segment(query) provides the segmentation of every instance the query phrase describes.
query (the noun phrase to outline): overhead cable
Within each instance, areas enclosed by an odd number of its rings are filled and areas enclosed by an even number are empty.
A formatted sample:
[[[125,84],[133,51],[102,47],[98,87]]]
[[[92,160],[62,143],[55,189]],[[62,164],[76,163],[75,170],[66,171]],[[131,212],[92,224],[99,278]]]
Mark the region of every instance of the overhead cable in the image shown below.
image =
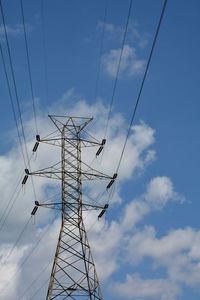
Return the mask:
[[[7,219],[11,212],[15,203],[19,196],[21,191],[22,191],[22,185],[18,191],[17,190],[18,187],[21,182],[19,182],[12,196],[3,212],[3,213],[0,219],[0,233],[2,229],[3,229]]]
[[[104,19],[103,17],[103,19],[102,32],[100,42],[99,56],[98,63],[98,67],[96,79],[95,85],[94,100],[95,102],[97,98],[98,87],[99,85],[100,72],[101,70],[101,64],[103,49],[103,44],[105,33],[105,29],[107,16],[108,4],[108,0],[105,0]]]
[[[2,2],[2,0],[0,0],[0,8],[3,22],[3,26],[5,35],[7,48],[8,54],[11,70],[12,77],[13,81],[15,94],[17,103],[18,110],[20,122],[22,132],[22,136],[24,141],[25,151],[27,159],[27,163],[31,171],[31,169],[30,160],[28,155],[27,144],[25,134],[22,117],[21,111],[18,94],[16,82],[14,70],[11,54],[7,31],[6,26],[4,12]],[[31,179],[33,189],[35,200],[36,202],[37,200],[36,193],[33,179]],[[25,166],[26,168],[26,164],[25,162]]]
[[[20,134],[20,132],[17,120],[17,115],[16,115],[14,103],[11,91],[11,87],[9,81],[6,65],[2,47],[1,40],[0,41],[0,51],[3,64],[3,67],[5,76],[8,89],[10,101],[11,101],[11,105],[13,113],[15,124],[17,131],[17,133],[21,150],[22,156],[24,163],[24,164],[26,168],[26,163],[24,151],[22,142]]]
[[[30,85],[32,101],[33,111],[34,118],[36,131],[36,134],[38,134],[38,128],[36,114],[35,102],[33,90],[33,86],[31,73],[30,58],[28,46],[27,34],[26,32],[25,19],[24,15],[23,0],[20,0],[20,2],[22,17],[23,28],[25,44],[26,54],[27,60],[28,70]]]
[[[159,20],[154,37],[152,45],[148,59],[143,77],[139,91],[135,105],[133,109],[133,113],[131,119],[128,129],[124,144],[122,150],[117,168],[116,173],[120,172],[119,171],[122,160],[127,143],[133,123],[136,113],[143,89],[144,85],[147,75],[151,61],[153,53],[156,43],[161,25],[165,11],[167,3],[168,0],[165,0],[163,4],[162,10],[161,13]]]
[[[24,291],[19,297],[18,300],[20,300],[25,296],[27,292],[30,292],[30,290],[32,287],[39,279],[41,277],[51,264],[53,262],[49,262],[39,273],[35,278]],[[45,282],[46,284],[46,281]]]
[[[18,273],[20,268],[22,268],[25,263],[29,260],[31,256],[39,245],[42,240],[50,229],[51,227],[51,225],[49,225],[43,232],[42,234],[29,253],[25,256],[23,260],[19,266],[19,267],[14,273],[10,279],[9,282],[6,283],[4,287],[1,291],[1,295],[5,293],[6,290],[9,286],[11,281],[15,278]],[[53,223],[56,219],[58,215],[57,213],[55,216],[55,217],[52,222]]]
[[[112,108],[114,100],[117,84],[120,71],[121,62],[123,57],[123,53],[126,39],[128,28],[131,13],[132,5],[132,0],[130,2],[128,13],[125,28],[124,32],[123,37],[120,54],[118,63],[117,67],[116,76],[115,78],[113,90],[110,104],[109,109],[106,126],[105,131],[105,137],[103,138],[106,138],[108,127],[108,125],[110,120]]]
[[[25,149],[28,165],[30,165],[29,159],[28,156],[27,146],[25,134],[23,123],[21,110],[20,105],[17,88],[15,76],[13,64],[11,55],[10,46],[9,44],[7,30],[5,20],[4,12],[2,4],[2,0],[0,0],[0,8],[2,17],[3,25],[6,41],[7,48],[10,65],[11,69],[11,73],[12,75],[14,88],[16,99],[18,110],[20,122],[22,132],[22,136],[24,141]]]
[[[44,87],[45,85],[46,102],[48,103],[49,97],[48,80],[47,60],[47,52],[46,45],[45,26],[45,13],[44,4],[45,0],[41,0],[41,10],[42,28],[42,37],[43,49],[43,53],[44,71],[44,78],[45,82]]]
[[[7,262],[10,257],[17,246],[17,245],[21,239],[29,224],[32,217],[31,215],[27,221],[24,226],[17,238],[13,246],[9,252],[5,259],[5,262]]]
[[[6,207],[5,207],[3,212],[0,218],[0,231],[2,230],[12,210],[14,206],[14,205],[19,197],[20,193],[21,192],[23,188],[22,185],[21,185],[24,172],[23,170],[23,173],[19,176],[19,180],[18,180],[15,188],[10,199],[7,203]],[[31,160],[33,156],[33,152],[29,159],[31,162]],[[36,199],[36,194],[34,194],[34,198]],[[20,189],[18,191],[18,188],[20,185]],[[33,191],[35,191],[34,189]]]
[[[43,289],[48,282],[49,280],[49,276],[40,286],[35,292],[34,294],[30,296],[30,300],[31,300],[37,295],[40,290],[42,290],[42,287]]]

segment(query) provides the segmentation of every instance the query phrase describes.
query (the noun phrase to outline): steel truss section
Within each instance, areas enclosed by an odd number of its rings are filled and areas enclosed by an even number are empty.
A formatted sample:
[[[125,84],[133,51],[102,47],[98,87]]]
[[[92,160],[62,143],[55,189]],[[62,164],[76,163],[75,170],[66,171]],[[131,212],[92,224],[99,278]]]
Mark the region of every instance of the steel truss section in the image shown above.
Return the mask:
[[[82,171],[81,148],[86,146],[97,145],[102,146],[95,140],[87,140],[84,129],[91,119],[87,118],[83,118],[56,116],[49,116],[56,126],[60,134],[60,138],[46,139],[42,141],[61,147],[61,163],[39,171],[28,173],[31,175],[43,176],[62,180],[62,197],[60,205],[62,221],[60,231],[49,284],[46,300],[82,299],[83,300],[104,300],[101,292],[96,270],[83,221],[83,210],[95,209],[99,206],[87,205],[82,202],[82,182],[85,178],[86,180],[99,179],[111,179],[113,178],[90,168],[86,171]]]

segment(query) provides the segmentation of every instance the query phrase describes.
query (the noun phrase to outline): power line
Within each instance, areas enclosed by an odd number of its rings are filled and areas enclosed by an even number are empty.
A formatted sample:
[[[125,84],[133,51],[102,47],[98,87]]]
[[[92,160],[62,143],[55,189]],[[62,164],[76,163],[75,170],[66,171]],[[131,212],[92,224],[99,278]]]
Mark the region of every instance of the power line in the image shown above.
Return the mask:
[[[1,217],[0,218],[0,222],[1,226],[0,227],[0,231],[2,230],[4,226],[6,221],[10,214],[14,206],[14,205],[18,198],[23,187],[21,186],[20,190],[17,193],[17,190],[19,186],[21,183],[23,176],[24,170],[18,181],[13,193],[4,210]],[[33,155],[33,153],[29,159],[31,162]],[[34,193],[34,197],[36,201],[36,193]],[[32,184],[34,188],[34,184],[32,180]],[[33,192],[35,192],[35,189],[33,189]],[[10,205],[10,209],[9,207]],[[4,221],[3,219],[4,217]],[[1,223],[2,221],[2,225]]]
[[[48,277],[42,284],[31,297],[30,300],[32,300],[38,293],[43,287],[44,289],[44,286],[48,283],[49,279]]]
[[[32,217],[32,215],[25,224],[22,230],[18,236],[18,238],[17,238],[15,243],[14,244],[12,248],[6,257],[5,261],[8,261],[9,257],[11,256],[17,245],[21,239],[28,226],[30,221]]]
[[[17,192],[17,191],[17,189],[19,185],[19,183],[13,194],[5,209],[4,210],[4,211],[0,219],[1,226],[0,227],[0,231],[2,230],[10,213],[12,210],[15,203],[19,196],[22,189],[22,185],[19,191]],[[16,197],[14,197],[15,195],[15,193]],[[16,192],[18,193],[16,194]],[[9,207],[10,205],[10,209]]]
[[[21,267],[25,264],[36,249],[42,240],[49,230],[50,230],[51,226],[49,225],[43,233],[39,239],[36,243],[35,245],[23,261],[20,266]],[[56,215],[52,222],[53,223],[56,219],[58,215],[57,213]]]
[[[31,250],[27,255],[19,266],[19,268],[22,268],[23,266],[29,259],[40,243],[49,230],[50,230],[51,226],[49,225],[40,237],[38,241],[36,242],[34,246]],[[1,291],[1,294],[3,294],[9,286],[11,281],[15,278],[19,271],[18,268],[14,273],[13,275]],[[53,222],[55,221],[58,215],[57,213],[55,217],[53,220]]]
[[[30,162],[28,156],[27,145],[26,140],[23,123],[22,118],[21,110],[19,100],[17,88],[15,76],[13,64],[11,54],[10,47],[8,39],[8,37],[5,20],[4,12],[2,2],[2,0],[0,0],[0,8],[2,17],[3,25],[6,41],[7,48],[8,54],[11,70],[12,77],[14,86],[14,88],[16,99],[18,110],[20,122],[22,133],[23,138],[24,142],[26,155],[27,159],[28,165],[30,165]]]
[[[21,300],[23,296],[27,293],[38,280],[48,268],[51,264],[51,260],[39,273],[35,278],[29,285],[25,291],[24,289],[24,292],[19,296],[18,300]],[[34,293],[34,295],[32,297],[36,295]],[[45,282],[46,284],[46,281]]]
[[[135,117],[138,106],[140,100],[144,85],[147,75],[152,57],[153,53],[156,43],[161,25],[165,11],[167,3],[167,0],[164,0],[164,1],[161,13],[159,20],[154,37],[152,45],[148,59],[143,77],[139,91],[135,105],[133,111],[132,117],[130,122],[125,140],[120,157],[116,172],[117,174],[119,171],[119,170],[122,160],[127,143],[128,137],[129,137],[131,128]]]
[[[31,169],[30,160],[28,154],[27,144],[25,134],[22,117],[19,100],[17,88],[15,76],[13,65],[10,48],[6,26],[4,12],[2,2],[2,0],[0,0],[0,6],[2,17],[4,30],[6,41],[7,48],[8,54],[11,70],[12,77],[13,81],[15,94],[17,103],[18,110],[21,127],[23,139],[24,141],[25,150],[27,159],[27,163],[31,171]],[[34,184],[33,179],[31,179],[33,190],[35,200],[37,201],[36,193]],[[26,162],[25,165],[26,167]]]
[[[34,99],[33,86],[31,72],[30,59],[29,54],[28,43],[26,30],[24,14],[23,2],[24,1],[20,0],[20,2],[22,17],[23,29],[24,35],[25,45],[27,61],[28,69],[29,78],[31,91],[32,102],[33,108],[33,112],[35,124],[36,132],[38,135],[38,128],[36,114],[35,101]]]
[[[106,138],[108,127],[109,122],[110,120],[112,108],[114,100],[117,85],[120,69],[123,53],[124,48],[126,39],[130,17],[132,6],[132,0],[130,2],[130,3],[129,7],[128,12],[126,23],[126,24],[123,37],[121,48],[119,59],[117,67],[116,77],[115,78],[113,90],[110,104],[109,109],[107,121],[106,125],[105,134],[105,138]]]
[[[15,187],[13,192],[10,198],[10,199],[7,204],[5,208],[3,213],[2,214],[0,218],[0,224],[6,212],[10,205],[10,204],[12,201],[15,195],[20,184],[23,177],[24,170],[18,181],[17,182],[16,187]]]
[[[97,93],[99,84],[100,72],[101,68],[101,64],[103,49],[103,43],[105,32],[105,26],[107,15],[108,4],[108,0],[105,0],[105,7],[104,12],[103,25],[101,37],[100,42],[100,47],[99,54],[98,67],[96,81],[95,86],[94,101],[96,101],[97,97]]]
[[[49,99],[48,79],[47,64],[47,57],[46,40],[45,31],[46,31],[45,21],[44,4],[45,0],[41,0],[41,10],[42,26],[42,38],[43,50],[44,72],[45,87],[46,99],[47,103]]]
[[[21,138],[20,133],[20,132],[17,120],[17,115],[16,115],[14,103],[12,95],[11,88],[9,81],[8,75],[6,67],[5,59],[4,57],[2,45],[0,39],[0,51],[3,64],[3,67],[5,76],[8,89],[10,101],[11,101],[11,105],[13,113],[15,124],[17,131],[19,141],[22,155],[25,166],[26,168],[26,163],[25,156],[24,152]]]

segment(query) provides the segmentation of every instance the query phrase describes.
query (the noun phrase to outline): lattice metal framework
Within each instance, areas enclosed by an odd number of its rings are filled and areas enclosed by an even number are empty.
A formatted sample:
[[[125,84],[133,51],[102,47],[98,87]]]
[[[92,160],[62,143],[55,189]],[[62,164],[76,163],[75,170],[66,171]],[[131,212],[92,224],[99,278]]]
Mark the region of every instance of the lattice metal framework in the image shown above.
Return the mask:
[[[88,299],[93,300],[97,299],[102,300],[103,298],[100,287],[95,266],[83,221],[83,210],[96,209],[105,209],[105,207],[97,206],[93,204],[84,203],[82,197],[82,180],[105,179],[113,181],[113,177],[98,172],[83,162],[81,158],[81,151],[82,147],[97,146],[102,147],[102,143],[91,137],[88,139],[84,128],[92,119],[88,118],[84,118],[56,116],[49,116],[58,129],[59,135],[46,139],[41,139],[37,136],[38,142],[43,142],[59,146],[61,147],[61,162],[50,167],[34,172],[30,172],[26,170],[27,175],[36,175],[62,180],[62,199],[61,203],[55,203],[56,207],[60,207],[61,211],[61,226],[54,260],[46,299],[50,300],[54,299],[58,300],[71,299]],[[42,206],[50,206],[53,204],[46,204]],[[41,206],[37,202],[36,206]]]

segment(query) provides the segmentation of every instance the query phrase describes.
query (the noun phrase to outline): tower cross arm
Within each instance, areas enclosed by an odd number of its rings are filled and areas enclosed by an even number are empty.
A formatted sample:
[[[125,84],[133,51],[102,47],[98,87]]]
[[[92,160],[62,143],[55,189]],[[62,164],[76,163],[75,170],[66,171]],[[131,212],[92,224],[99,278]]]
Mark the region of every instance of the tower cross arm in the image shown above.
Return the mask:
[[[113,177],[99,172],[83,172],[80,174],[84,177],[81,179],[85,180],[83,179],[90,180],[94,180],[98,179],[107,180],[111,180],[112,178]]]
[[[62,180],[62,176],[63,174],[67,175],[69,179],[73,180],[77,178],[77,176],[80,177],[82,177],[82,180],[95,180],[99,179],[104,180],[112,180],[113,178],[114,177],[100,172],[94,169],[90,168],[90,170],[84,171],[75,170],[73,171],[62,170],[61,167],[57,167],[57,166],[59,163],[50,167],[34,171],[29,172],[28,168],[27,170],[26,168],[25,173],[28,175],[32,175],[36,176],[49,178],[54,179],[58,179]]]
[[[82,178],[82,180],[94,180],[99,179],[108,180],[112,180],[113,177],[112,176],[101,173],[95,170],[92,172],[82,172],[74,171],[72,172],[64,171],[64,175],[65,174],[69,176],[69,178],[73,179],[77,177],[77,176],[81,176]],[[53,170],[53,168],[51,167],[49,168],[43,169],[36,171],[29,172],[28,170],[28,173],[26,172],[27,175],[32,175],[36,176],[49,178],[54,179],[58,179],[62,180],[62,176],[63,172],[60,168],[60,170]]]
[[[62,140],[64,140],[72,144],[76,141],[76,138],[66,138],[58,137],[55,137],[51,138],[41,138],[40,141],[42,143],[50,144],[50,145],[62,147]],[[81,144],[82,142],[82,147],[89,147],[102,146],[102,142],[96,140],[92,140],[81,138],[80,139]]]

